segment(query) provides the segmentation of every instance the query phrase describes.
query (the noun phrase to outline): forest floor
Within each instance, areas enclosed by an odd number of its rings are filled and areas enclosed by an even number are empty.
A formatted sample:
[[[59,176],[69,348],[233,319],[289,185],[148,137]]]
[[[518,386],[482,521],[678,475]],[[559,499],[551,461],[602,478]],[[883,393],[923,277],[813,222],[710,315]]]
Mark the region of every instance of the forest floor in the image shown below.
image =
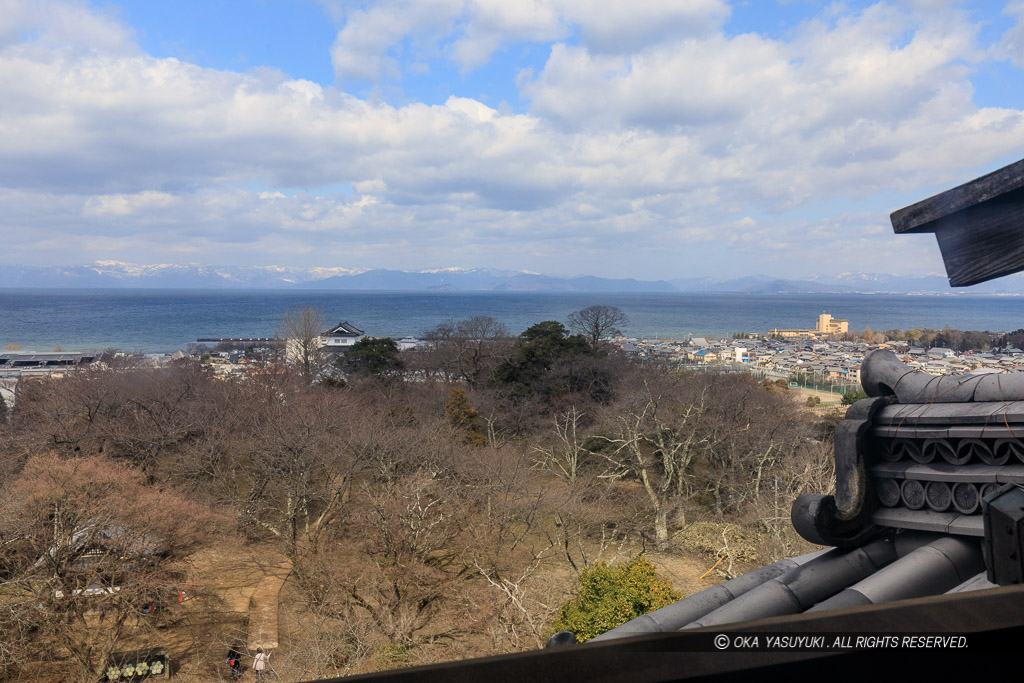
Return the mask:
[[[204,551],[193,558],[193,587],[185,589],[184,610],[174,610],[179,613],[209,613],[213,604],[218,618],[206,620],[179,618],[154,632],[140,633],[133,646],[168,648],[176,678],[186,682],[231,679],[225,661],[227,649],[234,645],[243,653],[244,680],[251,679],[251,659],[258,645],[275,652],[271,662],[283,664],[316,648],[320,637],[299,614],[305,614],[299,592],[288,579],[290,567],[286,559],[269,547],[240,545]],[[650,552],[648,557],[677,590],[689,595],[721,582],[726,577],[712,568],[715,562],[702,553],[676,552]],[[428,655],[432,662],[498,654],[486,634],[461,638]],[[568,568],[553,563],[536,576],[537,583],[546,584],[553,598],[567,600],[573,587]],[[422,662],[397,658],[394,666],[407,666]],[[388,662],[373,661],[370,669],[387,668]],[[336,674],[356,672],[339,670]]]
[[[235,646],[244,656],[242,662],[250,662],[257,646],[277,647],[278,594],[290,571],[290,562],[272,547],[240,543],[225,543],[192,556],[192,569],[189,586],[184,588],[184,617],[168,627],[159,629],[159,645],[169,650],[175,675],[185,681],[228,680],[230,672],[225,662],[228,649]],[[214,620],[200,615],[217,614]]]
[[[289,680],[303,672],[306,679],[317,678],[297,663],[306,657],[315,657],[325,641],[347,636],[320,632],[311,621],[300,591],[291,578],[290,562],[272,546],[235,543],[206,550],[192,557],[193,572],[182,603],[167,610],[167,623],[157,629],[143,628],[133,640],[132,647],[165,647],[169,651],[175,676],[185,682],[231,679],[225,660],[228,649],[235,645],[243,655],[244,671],[242,680],[251,680],[253,675],[249,668],[258,645],[275,652],[270,664],[280,672],[281,680]],[[751,561],[744,540],[736,541],[737,558],[734,567],[711,552],[694,549],[700,543],[695,533],[718,537],[720,526],[711,524],[705,530],[694,524],[693,531],[678,535],[670,551],[645,553],[659,571],[683,595],[691,595],[764,563]],[[346,662],[337,663],[338,670],[319,670],[316,674],[333,676],[427,663],[493,655],[508,651],[507,641],[500,641],[494,634],[469,630],[461,636],[415,653],[384,654],[372,653],[354,669]],[[550,561],[534,577],[536,590],[543,592],[549,605],[557,606],[570,597],[573,589],[573,576],[566,562]],[[640,552],[641,548],[624,548],[610,562],[624,561]],[[519,641],[518,649],[540,647],[544,642],[536,637]]]

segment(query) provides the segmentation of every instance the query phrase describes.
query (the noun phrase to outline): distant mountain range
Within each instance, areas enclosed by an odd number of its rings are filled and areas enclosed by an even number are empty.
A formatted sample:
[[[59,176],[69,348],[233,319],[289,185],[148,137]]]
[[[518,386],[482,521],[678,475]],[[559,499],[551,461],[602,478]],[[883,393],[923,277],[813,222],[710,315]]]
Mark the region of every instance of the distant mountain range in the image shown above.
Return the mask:
[[[824,293],[992,294],[1024,294],[1024,275],[1009,276],[967,288],[951,288],[946,277],[941,275],[908,276],[868,273],[842,273],[831,275],[813,275],[806,279],[798,280],[784,279],[763,275],[757,275],[738,278],[696,278],[674,279],[669,282],[680,291],[807,294]]]
[[[92,264],[77,266],[36,266],[0,265],[0,288],[139,288],[222,289],[305,289],[328,290],[586,292],[726,292],[760,294],[877,293],[929,293],[1024,294],[1024,275],[1014,275],[967,288],[951,289],[944,275],[904,276],[883,274],[851,273],[812,276],[801,280],[783,279],[762,275],[733,278],[683,278],[668,280],[613,279],[593,276],[559,277],[530,272],[481,269],[443,268],[415,271],[376,269],[351,269],[338,267],[308,268],[269,266],[209,266],[172,264],[142,265],[111,261],[98,261]]]

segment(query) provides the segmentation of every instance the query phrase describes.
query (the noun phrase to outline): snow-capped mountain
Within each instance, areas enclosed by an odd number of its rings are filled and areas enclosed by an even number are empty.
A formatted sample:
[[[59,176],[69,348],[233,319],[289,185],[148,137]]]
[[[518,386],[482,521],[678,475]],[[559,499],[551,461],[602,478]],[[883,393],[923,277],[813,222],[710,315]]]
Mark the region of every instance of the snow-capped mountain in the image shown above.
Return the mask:
[[[275,266],[211,266],[191,264],[134,264],[117,261],[99,261],[79,266],[34,266],[0,265],[0,288],[92,288],[277,289],[446,291],[613,291],[636,292],[677,291],[669,283],[662,281],[621,280],[586,276],[570,278],[552,277],[530,272],[449,267],[415,271],[329,267],[306,268]]]
[[[218,266],[187,264],[134,264],[110,260],[75,266],[34,266],[0,265],[0,288],[121,288],[202,289],[275,289],[435,291],[684,292],[728,292],[754,294],[895,293],[975,294],[1024,294],[1024,274],[1013,275],[971,287],[951,289],[944,275],[907,276],[871,273],[817,274],[804,279],[791,279],[760,275],[732,278],[697,277],[662,280],[613,279],[590,276],[560,277],[531,272],[479,268],[441,267],[414,271],[336,267],[240,266]]]
[[[918,275],[920,276],[852,272],[845,273],[809,276],[808,280],[825,286],[844,287],[857,292],[934,293],[995,294],[1020,293],[1024,292],[1024,274],[1014,274],[969,287],[952,289],[949,285],[947,277],[943,274]]]

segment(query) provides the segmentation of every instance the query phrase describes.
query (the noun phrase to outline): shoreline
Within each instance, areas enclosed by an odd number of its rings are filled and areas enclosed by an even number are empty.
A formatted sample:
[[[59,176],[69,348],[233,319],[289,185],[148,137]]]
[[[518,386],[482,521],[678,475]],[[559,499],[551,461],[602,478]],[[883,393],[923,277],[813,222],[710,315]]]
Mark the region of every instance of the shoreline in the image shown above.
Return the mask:
[[[702,336],[725,338],[753,330],[808,328],[820,313],[827,312],[848,320],[850,331],[929,328],[1010,332],[1022,327],[1020,297],[1008,295],[901,295],[867,294],[818,295],[768,294],[633,294],[470,292],[358,292],[218,290],[179,290],[19,289],[0,291],[0,348],[14,343],[29,351],[48,352],[58,345],[66,349],[97,351],[110,348],[139,353],[169,353],[195,343],[198,338],[273,337],[285,311],[307,304],[321,308],[329,324],[347,320],[374,337],[418,337],[447,320],[463,320],[477,316],[488,316],[506,325],[512,336],[543,320],[566,321],[570,313],[594,304],[619,307],[631,321],[621,330],[633,339],[678,340]]]

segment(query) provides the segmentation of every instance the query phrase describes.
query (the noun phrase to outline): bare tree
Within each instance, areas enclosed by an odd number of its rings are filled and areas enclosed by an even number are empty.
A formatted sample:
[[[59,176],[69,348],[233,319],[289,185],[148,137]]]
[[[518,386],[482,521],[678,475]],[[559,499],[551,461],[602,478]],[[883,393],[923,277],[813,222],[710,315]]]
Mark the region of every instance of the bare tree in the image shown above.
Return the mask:
[[[475,466],[461,473],[473,482],[482,512],[474,530],[474,542],[466,548],[466,555],[475,571],[499,597],[490,603],[498,608],[495,636],[504,648],[538,647],[543,643],[544,627],[556,609],[554,600],[545,599],[537,589],[537,574],[547,560],[557,552],[556,539],[542,528],[556,523],[547,512],[547,487],[539,486],[538,473],[529,454],[510,448],[479,459]]]
[[[285,340],[287,359],[297,367],[301,375],[308,381],[313,381],[323,368],[326,362],[326,355],[323,348],[320,335],[327,325],[325,313],[322,308],[308,304],[299,308],[286,311],[279,327],[278,337]]]
[[[321,618],[354,624],[363,623],[365,640],[411,649],[442,638],[449,639],[468,633],[467,623],[452,616],[449,605],[459,605],[458,595],[467,588],[466,569],[461,561],[462,549],[473,542],[477,533],[471,524],[459,484],[421,471],[389,480],[366,482],[353,494],[360,501],[344,525],[336,525],[327,532],[332,542],[302,548],[303,555],[296,565],[298,583],[311,610]]]
[[[721,517],[729,510],[736,511],[769,492],[774,498],[776,481],[782,484],[781,470],[804,457],[800,453],[809,449],[810,428],[792,399],[767,390],[747,375],[700,376],[674,373],[648,375],[630,394],[624,404],[612,410],[613,421],[600,438],[607,444],[599,452],[625,477],[639,481],[647,497],[654,516],[655,538],[660,546],[668,540],[670,520],[684,523],[683,514],[694,495],[701,492],[715,501],[714,512]],[[815,476],[816,470],[811,468],[794,476],[794,481]],[[783,494],[787,496],[796,485],[787,484]]]
[[[278,680],[304,680],[330,678],[362,673],[373,670],[374,651],[389,644],[377,631],[369,616],[350,610],[340,616],[324,605],[314,604],[303,610],[299,608],[288,616],[295,621],[301,620],[303,637],[294,639],[288,648],[284,648],[270,662]],[[328,577],[337,572],[337,558],[332,556],[330,563],[325,563],[321,576]],[[281,604],[280,611],[288,612],[287,605]]]
[[[347,396],[331,390],[285,383],[268,382],[265,386],[254,386],[234,446],[246,455],[247,468],[233,478],[234,498],[241,502],[240,518],[253,534],[268,533],[283,543],[289,559],[297,556],[300,543],[317,543],[317,537],[341,512],[358,461],[348,448],[351,414]]]
[[[495,365],[507,356],[512,346],[511,335],[504,324],[489,316],[476,316],[458,322],[449,320],[424,333],[424,337],[429,343],[428,349],[422,353],[423,361],[447,381],[463,381],[472,386],[480,385],[489,375]]]
[[[579,430],[585,414],[572,405],[565,412],[557,414],[554,419],[554,429],[555,435],[554,444],[550,446],[538,446],[533,450],[537,455],[537,465],[546,469],[571,485],[576,480],[582,460],[590,453],[583,445],[584,439]]]
[[[86,367],[75,369],[65,379],[35,382],[25,385],[19,407],[20,440],[31,453],[51,449],[65,454],[79,456],[101,453],[116,460],[125,460],[143,469],[150,477],[168,453],[180,454],[182,449],[199,438],[210,425],[207,411],[214,402],[210,393],[216,384],[210,372],[197,363],[188,361],[166,368],[118,367]]]
[[[810,547],[794,532],[790,519],[790,510],[795,499],[805,492],[830,492],[834,487],[834,462],[832,444],[827,442],[807,442],[784,457],[775,457],[770,469],[770,479],[765,478],[751,502],[751,511],[759,526],[758,543],[758,557],[768,562],[790,557]]]
[[[390,642],[414,645],[428,638],[453,635],[464,631],[463,625],[431,623],[438,611],[451,596],[453,587],[463,568],[459,561],[460,547],[467,542],[467,519],[457,497],[457,486],[426,474],[412,474],[387,486],[365,487],[364,491],[369,507],[360,520],[363,555],[370,560],[363,575],[348,582],[346,587],[351,604],[365,611]]]
[[[655,541],[662,548],[669,540],[669,517],[678,507],[679,502],[691,492],[691,465],[707,441],[701,424],[706,412],[706,393],[703,389],[691,396],[678,382],[656,383],[653,379],[644,381],[640,389],[628,403],[625,412],[619,415],[612,435],[601,437],[609,446],[602,454],[616,469],[618,474],[639,480],[650,503],[655,523]]]
[[[508,329],[504,324],[489,316],[477,316],[458,322],[456,329],[461,339],[459,358],[461,373],[464,379],[472,385],[478,384],[488,376],[495,362],[507,354],[511,345],[511,336]]]
[[[592,347],[596,348],[603,338],[621,333],[619,328],[629,324],[629,317],[617,307],[601,305],[596,305],[571,313],[568,318],[569,326],[572,331],[587,338]]]
[[[701,486],[717,501],[733,500],[748,501],[759,495],[767,480],[779,474],[781,468],[801,460],[800,452],[807,450],[812,428],[805,411],[800,410],[791,397],[760,385],[748,376],[737,373],[706,377],[703,382],[707,387],[707,412],[709,416],[703,427],[706,444],[703,455],[706,474],[702,478]],[[718,505],[715,511],[721,515],[729,505]]]
[[[52,454],[30,457],[23,471],[0,495],[0,595],[4,595],[0,626],[9,645],[29,629],[32,644],[49,644],[51,660],[55,645],[70,654],[80,680],[95,681],[111,652],[123,645],[126,636],[148,626],[139,616],[140,605],[159,600],[183,585],[187,572],[186,557],[209,541],[215,517],[206,509],[169,492],[147,486],[142,471],[99,457],[63,459]],[[5,658],[0,647],[0,665]],[[2,623],[13,616],[13,624]]]

